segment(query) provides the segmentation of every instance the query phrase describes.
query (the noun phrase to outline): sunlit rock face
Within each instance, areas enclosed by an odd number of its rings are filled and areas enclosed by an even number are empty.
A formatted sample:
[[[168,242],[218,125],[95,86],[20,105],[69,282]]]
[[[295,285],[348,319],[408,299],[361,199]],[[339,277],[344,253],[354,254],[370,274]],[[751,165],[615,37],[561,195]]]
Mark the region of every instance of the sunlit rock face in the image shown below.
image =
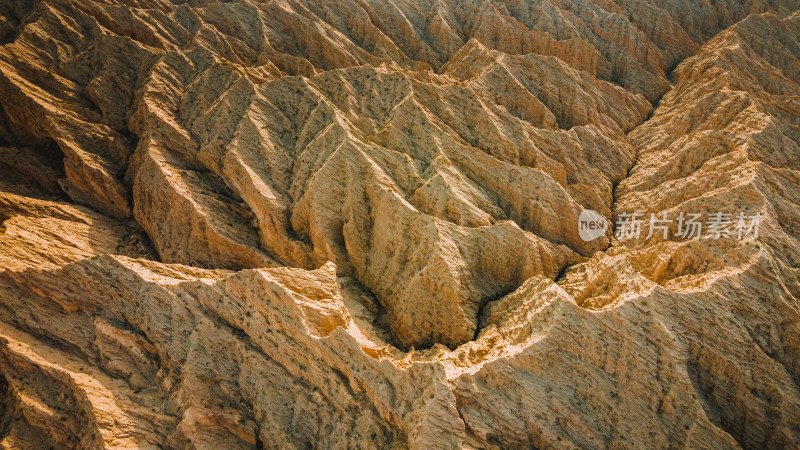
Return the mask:
[[[0,438],[3,448],[792,448],[800,442],[800,1],[431,1],[139,1],[11,0],[0,3]],[[696,216],[702,228],[692,235],[687,218]]]

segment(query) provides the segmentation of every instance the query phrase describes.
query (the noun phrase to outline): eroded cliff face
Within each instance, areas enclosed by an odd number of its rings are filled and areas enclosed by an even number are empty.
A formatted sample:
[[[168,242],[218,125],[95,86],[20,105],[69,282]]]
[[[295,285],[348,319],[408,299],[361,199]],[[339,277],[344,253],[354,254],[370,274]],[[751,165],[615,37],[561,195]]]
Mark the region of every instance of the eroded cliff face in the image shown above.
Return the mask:
[[[5,448],[94,447],[191,448],[494,448],[791,447],[800,445],[800,17],[797,1],[415,1],[129,2],[17,0],[0,4],[0,441]],[[709,216],[719,212],[760,217],[758,238],[685,239],[644,229],[640,239],[618,239],[614,225],[630,213]],[[591,209],[613,224],[596,240],[581,239],[578,217]]]

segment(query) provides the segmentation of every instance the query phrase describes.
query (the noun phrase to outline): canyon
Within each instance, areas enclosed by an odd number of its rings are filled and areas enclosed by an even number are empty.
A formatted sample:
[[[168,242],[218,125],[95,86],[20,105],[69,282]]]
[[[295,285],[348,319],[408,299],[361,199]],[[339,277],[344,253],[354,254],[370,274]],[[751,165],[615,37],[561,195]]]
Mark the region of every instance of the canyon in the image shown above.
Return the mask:
[[[0,448],[793,448],[800,445],[800,0],[509,0],[292,0],[219,2],[208,0],[13,0],[0,3]],[[738,217],[757,218],[757,231],[682,239],[675,228],[653,233],[651,217],[721,216],[733,228]],[[579,218],[588,209],[610,225],[596,240],[581,236]],[[618,234],[632,212],[642,216],[646,228],[635,240]]]

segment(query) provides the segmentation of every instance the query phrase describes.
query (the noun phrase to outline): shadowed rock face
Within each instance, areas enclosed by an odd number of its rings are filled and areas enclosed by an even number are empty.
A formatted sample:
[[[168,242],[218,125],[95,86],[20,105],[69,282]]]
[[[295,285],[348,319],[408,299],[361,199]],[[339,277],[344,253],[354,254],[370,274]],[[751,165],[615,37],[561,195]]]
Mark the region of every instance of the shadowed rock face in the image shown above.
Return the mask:
[[[0,442],[5,448],[96,447],[193,448],[491,448],[790,447],[800,445],[800,15],[797,1],[424,1],[118,2],[49,0],[0,3]],[[639,239],[618,240],[613,233],[627,213],[710,216],[718,212],[760,216],[759,238],[684,239],[644,229]],[[591,209],[613,224],[604,235],[589,242],[580,238],[578,216]]]

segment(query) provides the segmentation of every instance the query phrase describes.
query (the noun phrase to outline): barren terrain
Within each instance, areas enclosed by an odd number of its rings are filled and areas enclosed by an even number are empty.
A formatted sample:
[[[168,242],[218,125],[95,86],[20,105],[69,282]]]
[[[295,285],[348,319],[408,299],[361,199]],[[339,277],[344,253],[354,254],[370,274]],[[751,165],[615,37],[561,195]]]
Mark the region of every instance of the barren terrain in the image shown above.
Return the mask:
[[[0,3],[0,448],[477,448],[797,448],[800,444],[800,1],[794,0],[294,0],[217,2],[209,0],[5,0]],[[715,235],[707,220],[702,235],[681,237],[678,222],[652,234],[652,218],[697,214],[706,219],[726,213],[733,231],[739,217],[758,218],[758,232]],[[583,239],[579,218],[590,209],[610,225],[597,239]],[[631,213],[642,215],[642,235],[627,239],[619,232]]]

